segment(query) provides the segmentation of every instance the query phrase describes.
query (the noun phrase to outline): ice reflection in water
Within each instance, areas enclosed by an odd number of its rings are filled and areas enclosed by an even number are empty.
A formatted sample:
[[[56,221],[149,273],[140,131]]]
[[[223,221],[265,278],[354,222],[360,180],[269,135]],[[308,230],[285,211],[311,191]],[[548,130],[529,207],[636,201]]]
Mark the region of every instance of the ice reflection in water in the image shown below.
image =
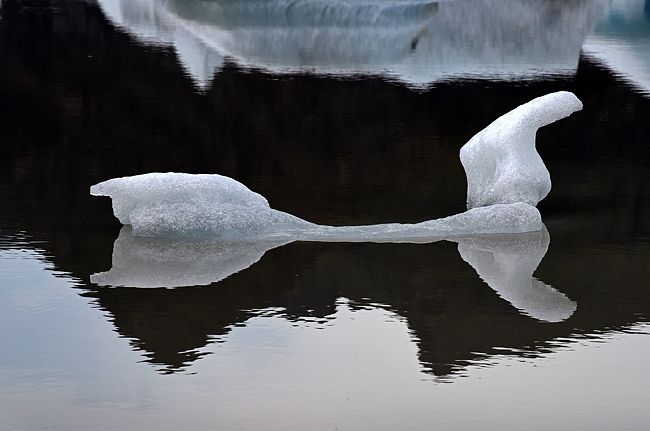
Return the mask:
[[[114,244],[111,270],[91,275],[91,282],[104,286],[159,287],[171,287],[205,285],[220,281],[233,274],[248,268],[261,259],[265,252],[289,242],[272,242],[268,241],[252,242],[201,242],[177,241],[133,236],[130,226],[124,226]]]
[[[485,237],[461,239],[458,248],[460,255],[497,294],[523,313],[541,321],[556,322],[568,319],[576,309],[576,303],[557,290],[532,276],[547,252],[550,239],[549,232],[545,229],[538,232],[515,235],[500,236],[492,238]]]
[[[146,0],[98,0],[110,20],[148,42],[173,44],[184,66],[200,85],[206,85],[227,57],[242,65],[262,68],[278,73],[309,71],[325,74],[375,74],[388,75],[414,86],[424,86],[437,81],[461,77],[506,78],[575,73],[582,43],[606,8],[607,2],[602,0],[564,2],[528,0],[470,0],[437,2],[422,0],[311,1],[265,0],[224,1]]]
[[[124,226],[113,246],[112,267],[109,271],[91,275],[91,281],[102,286],[157,287],[175,287],[210,284],[218,282],[253,265],[262,258],[265,252],[290,242],[196,242],[137,237],[132,234],[130,227]],[[557,322],[565,320],[571,316],[576,308],[576,303],[550,286],[531,276],[547,252],[549,241],[549,235],[545,227],[542,231],[524,234],[471,237],[448,239],[457,243],[460,255],[496,293],[524,314],[542,321]]]

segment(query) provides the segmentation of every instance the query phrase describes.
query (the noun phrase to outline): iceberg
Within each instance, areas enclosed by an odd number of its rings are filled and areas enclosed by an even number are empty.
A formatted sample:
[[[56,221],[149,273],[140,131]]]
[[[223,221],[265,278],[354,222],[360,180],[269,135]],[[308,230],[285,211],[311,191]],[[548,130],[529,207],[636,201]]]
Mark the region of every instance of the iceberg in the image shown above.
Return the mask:
[[[272,209],[266,199],[233,179],[216,174],[151,173],[128,177],[111,179],[91,187],[91,195],[111,197],[115,216],[122,224],[131,226],[133,235],[142,237],[192,239],[196,240],[209,239],[233,241],[291,240],[316,241],[406,241],[416,239],[444,238],[462,235],[500,233],[519,233],[539,230],[542,224],[541,217],[536,207],[520,202],[473,208],[463,213],[439,219],[412,224],[395,223],[360,226],[327,226],[315,224],[284,212]]]
[[[151,173],[108,180],[92,186],[90,190],[91,195],[111,197],[114,214],[122,224],[131,226],[135,237],[206,239],[245,241],[271,240],[276,241],[426,241],[470,235],[531,232],[542,230],[541,215],[534,205],[546,196],[551,186],[549,174],[535,147],[535,133],[538,128],[569,115],[583,106],[577,97],[570,92],[556,92],[537,98],[502,116],[477,134],[461,148],[460,155],[468,180],[468,211],[448,217],[411,224],[392,223],[362,226],[325,226],[312,223],[291,214],[272,209],[264,197],[231,178],[215,174]]]
[[[583,107],[577,97],[570,92],[556,92],[537,98],[500,117],[478,133],[460,149],[460,155],[468,180],[468,210],[452,216],[410,224],[395,223],[360,226],[325,226],[309,222],[291,214],[273,209],[264,197],[231,178],[215,174],[152,173],[108,180],[92,186],[91,195],[111,197],[114,215],[124,226],[114,244],[112,269],[91,275],[91,282],[103,286],[170,287],[212,284],[255,264],[267,251],[294,241],[387,242],[431,242],[442,240],[457,242],[460,255],[495,292],[524,314],[542,321],[559,322],[572,316],[577,304],[560,292],[531,276],[548,250],[549,237],[535,205],[549,193],[551,186],[549,173],[535,148],[535,134],[537,129],[569,115]]]

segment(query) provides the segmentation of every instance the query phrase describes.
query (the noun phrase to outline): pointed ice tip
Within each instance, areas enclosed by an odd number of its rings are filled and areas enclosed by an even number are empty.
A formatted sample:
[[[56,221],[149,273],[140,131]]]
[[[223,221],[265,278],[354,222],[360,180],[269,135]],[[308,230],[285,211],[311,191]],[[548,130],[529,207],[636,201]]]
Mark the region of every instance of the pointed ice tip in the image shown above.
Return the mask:
[[[576,95],[567,91],[558,91],[560,92],[551,93],[534,99],[527,103],[520,106],[506,115],[513,114],[518,114],[530,120],[532,124],[537,126],[537,128],[547,125],[566,117],[577,111],[581,110],[583,105]]]
[[[582,102],[571,92],[561,91],[536,98],[501,116],[477,134],[460,149],[460,159],[466,173],[468,186],[467,205],[469,209],[482,206],[523,202],[534,206],[548,194],[551,188],[550,175],[535,147],[535,137],[537,129],[566,117],[583,108]]]
[[[91,186],[90,189],[90,195],[95,196],[103,196],[103,195],[99,186],[100,186],[101,182],[100,184],[96,184]]]

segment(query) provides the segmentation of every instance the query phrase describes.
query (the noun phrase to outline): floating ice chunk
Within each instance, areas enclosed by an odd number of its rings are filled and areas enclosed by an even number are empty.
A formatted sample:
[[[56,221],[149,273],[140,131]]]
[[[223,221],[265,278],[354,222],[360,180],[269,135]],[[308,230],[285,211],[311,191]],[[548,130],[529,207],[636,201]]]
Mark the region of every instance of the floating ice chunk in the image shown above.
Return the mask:
[[[90,190],[91,194],[97,196],[111,196],[114,213],[122,224],[130,224],[130,215],[135,208],[154,204],[169,203],[180,203],[209,204],[217,202],[226,205],[234,205],[253,208],[269,208],[268,201],[262,196],[250,190],[242,184],[228,177],[219,175],[172,173],[152,173],[143,175],[108,180],[92,186]]]
[[[550,322],[558,322],[568,319],[577,308],[577,304],[552,287],[536,279],[532,275],[547,252],[550,238],[546,228],[538,232],[516,235],[476,238],[464,238],[458,241],[458,249],[461,256],[497,294],[523,313],[538,320]]]
[[[153,173],[109,180],[92,186],[90,191],[92,195],[111,197],[115,216],[125,225],[131,225],[135,236],[151,237],[241,240],[379,241],[405,241],[449,238],[466,235],[533,232],[542,229],[541,215],[534,206],[549,193],[551,185],[549,173],[535,148],[535,134],[537,129],[569,115],[583,106],[576,96],[568,92],[557,92],[533,100],[502,116],[472,138],[460,151],[461,161],[467,174],[468,190],[468,211],[445,218],[413,224],[388,224],[334,227],[314,224],[287,213],[272,209],[266,199],[235,180],[221,175],[170,173]]]
[[[536,208],[521,202],[472,209],[463,213],[440,219],[413,224],[383,224],[363,226],[323,226],[308,222],[290,214],[272,209],[264,198],[233,179],[219,175],[196,175],[176,173],[151,173],[130,177],[111,179],[91,187],[91,194],[112,197],[114,215],[125,225],[131,225],[135,236],[169,238],[239,240],[381,241],[387,241],[453,237],[461,235],[499,233],[518,233],[538,230],[542,228],[541,216]]]
[[[286,236],[310,224],[292,215],[271,209],[266,199],[233,179],[220,175],[173,173],[151,173],[129,177],[112,179],[92,186],[90,191],[93,196],[111,196],[114,214],[122,224],[132,226],[134,235],[146,237],[198,238],[211,237],[225,239],[231,239],[271,237],[275,234]]]
[[[551,188],[550,175],[535,147],[535,137],[537,129],[566,117],[582,108],[582,103],[573,93],[562,91],[539,97],[503,115],[477,134],[461,148],[460,158],[466,173],[468,186],[467,199],[467,207],[472,208],[489,205],[519,202],[535,205],[547,195]]]
[[[124,226],[114,244],[112,259],[112,267],[109,271],[93,274],[90,278],[91,282],[103,286],[156,287],[173,287],[207,285],[224,279],[251,266],[262,258],[266,251],[281,246],[287,242],[250,241],[246,242],[222,241],[182,241],[132,236],[131,227]]]
[[[581,108],[581,103],[572,93],[560,92],[535,99],[501,117],[471,139],[461,150],[461,159],[468,178],[468,211],[444,218],[412,224],[382,224],[362,226],[323,226],[308,222],[290,214],[272,209],[266,199],[235,180],[219,175],[196,175],[176,173],[154,173],[108,180],[91,187],[90,194],[111,197],[115,216],[125,225],[131,225],[131,229],[123,228],[114,246],[112,270],[91,276],[91,281],[100,285],[148,287],[170,287],[208,284],[219,281],[254,264],[270,249],[295,240],[320,241],[428,242],[444,239],[458,241],[460,256],[475,269],[481,278],[501,296],[522,312],[539,320],[554,322],[565,320],[573,314],[577,304],[558,291],[531,276],[548,249],[549,237],[534,205],[550,191],[549,174],[535,148],[535,133],[538,128],[564,117]],[[497,238],[474,237],[486,234],[519,234],[528,232],[537,233]]]

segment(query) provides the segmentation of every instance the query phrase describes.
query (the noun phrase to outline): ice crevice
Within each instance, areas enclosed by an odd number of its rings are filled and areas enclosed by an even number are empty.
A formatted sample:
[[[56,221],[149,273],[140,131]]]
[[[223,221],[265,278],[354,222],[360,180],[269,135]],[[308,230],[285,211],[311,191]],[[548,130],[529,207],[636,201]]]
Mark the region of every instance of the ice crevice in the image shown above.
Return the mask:
[[[133,235],[140,237],[252,241],[266,240],[275,241],[423,241],[486,234],[507,234],[540,231],[543,227],[541,216],[535,205],[549,193],[551,186],[550,175],[535,147],[535,135],[538,128],[561,119],[582,108],[582,104],[573,93],[562,91],[541,96],[501,116],[474,136],[460,149],[460,158],[467,176],[467,211],[447,217],[410,224],[395,223],[359,226],[325,226],[312,223],[290,214],[273,209],[264,197],[231,178],[215,174],[151,173],[108,180],[91,186],[91,195],[111,197],[115,215],[122,224],[131,226]]]

